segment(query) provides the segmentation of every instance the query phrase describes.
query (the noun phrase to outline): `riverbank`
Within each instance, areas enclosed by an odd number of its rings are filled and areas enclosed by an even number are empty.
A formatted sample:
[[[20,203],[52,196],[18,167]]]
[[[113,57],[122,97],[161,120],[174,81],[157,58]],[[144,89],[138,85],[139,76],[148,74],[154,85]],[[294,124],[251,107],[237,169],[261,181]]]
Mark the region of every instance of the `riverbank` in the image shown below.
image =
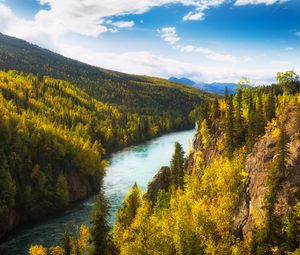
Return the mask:
[[[136,182],[145,190],[148,183],[162,165],[168,165],[172,156],[175,142],[178,141],[183,144],[184,149],[187,151],[188,145],[188,139],[192,140],[196,129],[191,130],[171,133],[154,139],[139,145],[132,146],[111,154],[109,167],[108,165],[103,185],[105,193],[112,206],[110,221],[113,225],[116,212],[123,200],[124,196],[129,188]],[[59,242],[63,233],[65,224],[70,224],[76,226],[83,224],[89,225],[89,217],[94,201],[94,195],[76,204],[67,210],[54,217],[48,218],[14,232],[0,243],[0,255],[26,255],[30,244],[42,244],[45,246],[50,246]]]

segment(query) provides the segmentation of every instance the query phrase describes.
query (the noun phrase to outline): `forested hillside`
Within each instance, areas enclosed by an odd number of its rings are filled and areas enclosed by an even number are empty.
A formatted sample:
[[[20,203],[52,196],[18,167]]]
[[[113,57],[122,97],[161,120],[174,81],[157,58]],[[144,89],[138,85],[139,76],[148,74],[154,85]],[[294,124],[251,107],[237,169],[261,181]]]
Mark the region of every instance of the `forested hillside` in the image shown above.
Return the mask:
[[[197,111],[199,126],[192,151],[188,152],[188,157],[184,159],[184,153],[181,145],[176,142],[174,154],[169,167],[162,167],[148,187],[148,192],[144,195],[136,183],[129,191],[118,213],[116,222],[111,235],[103,214],[108,206],[104,203],[96,203],[92,217],[92,226],[90,232],[83,226],[86,231],[85,247],[80,250],[80,254],[178,254],[251,254],[255,255],[282,254],[297,255],[300,249],[300,212],[299,208],[300,186],[300,174],[299,170],[300,160],[300,83],[296,74],[292,71],[277,74],[278,84],[271,86],[252,89],[240,85],[235,96],[227,95],[221,99],[216,98],[213,104],[202,104]],[[32,255],[38,250],[47,251],[42,246],[32,246],[30,251]],[[67,244],[63,242],[57,249],[65,251]],[[105,237],[101,234],[101,229],[105,229]],[[81,234],[77,242],[81,242],[83,238]],[[76,246],[69,245],[71,252]],[[104,200],[100,193],[98,201]]]
[[[185,118],[202,97],[209,94],[199,91],[198,89],[157,78],[143,76],[131,75],[107,70],[85,64],[62,56],[34,45],[30,44],[25,41],[4,35],[0,33],[0,70],[16,70],[37,75],[47,75],[51,77],[68,81],[82,89],[90,96],[103,102],[115,105],[121,110],[144,114],[153,115],[170,114],[173,119],[175,114]]]
[[[235,96],[225,95],[224,99],[216,99],[212,105],[203,105],[198,109],[199,129],[194,144],[194,149],[189,155],[185,162],[181,146],[176,143],[174,155],[169,168],[162,168],[149,186],[147,195],[143,196],[138,187],[134,186],[125,199],[123,206],[120,210],[114,231],[115,245],[120,254],[271,254],[299,254],[300,217],[298,200],[300,196],[299,173],[300,102],[299,98],[300,84],[298,77],[293,71],[277,74],[278,85],[251,89],[240,85]],[[157,191],[157,184],[161,185],[161,190]]]
[[[102,158],[108,152],[156,137],[165,133],[194,127],[194,121],[190,114],[197,104],[206,99],[208,95],[191,88],[161,79],[123,74],[102,69],[75,61],[15,38],[0,34],[0,71],[0,97],[1,101],[0,122],[0,164],[1,168],[0,193],[0,236],[20,223],[64,209],[70,202],[82,199],[100,189],[105,163]]]
[[[189,127],[193,123],[191,119],[172,114],[146,115],[121,111],[116,107],[97,100],[69,82],[55,79],[45,76],[36,76],[12,71],[7,72],[0,72],[0,127],[1,141],[0,145],[1,175],[0,186],[1,190],[0,199],[1,203],[0,220],[1,235],[21,222],[38,217],[63,209],[71,202],[86,197],[93,192],[99,191],[104,172],[103,168],[104,164],[103,157],[106,151],[126,146],[152,138],[164,133]]]

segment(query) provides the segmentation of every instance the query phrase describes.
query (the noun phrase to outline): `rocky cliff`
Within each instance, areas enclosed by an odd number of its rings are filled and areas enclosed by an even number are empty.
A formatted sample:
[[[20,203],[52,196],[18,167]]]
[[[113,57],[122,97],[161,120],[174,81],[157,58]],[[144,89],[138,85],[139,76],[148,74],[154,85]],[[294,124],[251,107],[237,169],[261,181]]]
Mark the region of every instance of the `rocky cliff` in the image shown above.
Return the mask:
[[[277,191],[275,206],[275,214],[278,215],[283,223],[290,214],[294,205],[300,197],[300,151],[299,128],[296,106],[291,106],[282,114],[278,121],[274,122],[267,128],[266,133],[255,145],[251,153],[247,158],[245,163],[248,176],[247,181],[242,190],[238,199],[232,223],[233,232],[241,238],[247,238],[251,236],[254,226],[259,226],[265,222],[266,216],[265,198],[267,193],[267,182],[268,176],[272,163],[276,156],[274,131],[278,126],[283,124],[289,140],[287,145],[288,151],[287,168],[283,177],[280,187]]]

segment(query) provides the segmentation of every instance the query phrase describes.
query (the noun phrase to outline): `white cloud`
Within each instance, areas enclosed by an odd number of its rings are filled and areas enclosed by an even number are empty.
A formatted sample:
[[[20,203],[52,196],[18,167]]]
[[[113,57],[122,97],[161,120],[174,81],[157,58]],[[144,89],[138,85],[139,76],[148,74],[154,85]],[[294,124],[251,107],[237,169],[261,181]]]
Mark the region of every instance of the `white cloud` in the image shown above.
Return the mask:
[[[235,4],[236,6],[249,5],[255,5],[260,4],[271,5],[277,3],[282,4],[280,3],[284,3],[290,0],[236,0]]]
[[[209,67],[203,64],[203,66],[192,63],[183,62],[175,59],[155,55],[147,51],[116,53],[111,53],[95,52],[91,50],[77,46],[62,44],[62,38],[66,33],[71,32],[92,37],[96,37],[107,31],[113,32],[117,32],[120,27],[113,26],[113,17],[129,14],[139,14],[147,11],[154,7],[163,5],[176,3],[188,6],[194,9],[192,12],[187,14],[186,20],[199,20],[204,18],[204,14],[206,10],[212,7],[216,7],[226,2],[233,2],[229,0],[129,0],[125,1],[115,0],[63,0],[39,0],[41,4],[49,4],[49,9],[39,11],[32,20],[18,18],[8,7],[0,2],[0,31],[4,33],[24,39],[42,46],[56,51],[66,56],[83,61],[87,63],[115,70],[131,73],[151,75],[163,77],[176,76],[186,76],[199,81],[238,81],[242,75],[250,77],[254,77],[258,80],[266,80],[271,79],[276,71],[276,67],[268,69],[258,68],[249,69],[245,67],[245,70],[237,65],[231,66],[226,65]],[[205,48],[190,46],[184,46],[181,50],[185,52],[197,52],[205,55],[206,58],[224,62],[238,63],[249,60],[247,57],[239,57],[221,53]],[[171,27],[160,30],[162,38],[173,46],[178,46],[177,42],[180,40],[174,27]]]
[[[177,34],[176,29],[175,27],[166,27],[159,30],[159,32],[161,35],[161,36],[164,40],[165,41],[173,45],[174,44],[178,41],[180,40],[180,39]]]
[[[113,23],[114,26],[120,28],[129,28],[134,26],[135,25],[134,21],[121,21]]]
[[[196,12],[190,15],[189,19],[195,19],[203,16],[204,11],[211,7],[218,6],[227,0],[135,0],[128,0],[124,1],[116,0],[63,0],[38,0],[41,5],[48,5],[49,9],[38,11],[32,20],[21,19],[15,16],[5,5],[0,3],[0,31],[8,34],[22,38],[31,42],[41,44],[39,45],[54,49],[60,37],[69,32],[87,36],[96,37],[107,31],[113,31],[108,26],[112,25],[111,17],[122,16],[128,14],[141,14],[146,12],[155,7],[170,4],[180,4],[194,8]],[[122,22],[115,24],[120,28],[128,27],[134,25],[131,20],[127,23]]]
[[[300,31],[298,32],[296,32],[295,35],[300,37]]]
[[[222,65],[222,67],[210,66],[185,62],[159,55],[155,55],[147,51],[129,52],[122,53],[122,54],[102,52],[96,52],[89,49],[72,45],[61,45],[60,52],[68,57],[77,59],[84,62],[105,68],[128,73],[168,78],[172,76],[187,77],[199,82],[238,82],[242,76],[248,77],[256,84],[267,82],[272,82],[274,79],[274,74],[278,71],[277,67],[265,69],[261,68],[253,69],[246,68],[237,70],[236,68]]]
[[[251,58],[247,57],[239,57],[228,54],[225,54],[217,52],[207,48],[196,47],[191,45],[187,45],[180,48],[181,52],[190,53],[198,53],[203,54],[209,59],[222,62],[238,63],[251,61]]]
[[[189,21],[187,20],[191,21],[202,20],[204,19],[204,13],[202,12],[193,13],[195,12],[189,12],[188,14],[183,17],[183,21]]]

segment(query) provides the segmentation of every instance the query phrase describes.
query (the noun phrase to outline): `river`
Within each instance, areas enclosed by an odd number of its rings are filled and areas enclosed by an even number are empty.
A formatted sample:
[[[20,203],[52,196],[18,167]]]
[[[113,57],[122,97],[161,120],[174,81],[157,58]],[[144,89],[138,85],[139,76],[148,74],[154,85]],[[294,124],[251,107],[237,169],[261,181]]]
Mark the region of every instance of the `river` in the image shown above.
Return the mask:
[[[111,203],[111,212],[110,221],[112,225],[115,221],[116,213],[124,198],[128,190],[136,182],[144,192],[149,182],[161,166],[165,166],[169,165],[174,149],[174,143],[177,141],[181,143],[186,152],[188,148],[188,140],[192,141],[196,130],[185,131],[168,134],[139,145],[126,148],[111,155],[104,180],[104,187],[105,195]],[[32,244],[41,244],[48,247],[59,243],[63,234],[65,225],[74,226],[79,226],[83,224],[89,225],[89,218],[94,201],[94,197],[89,198],[76,204],[66,211],[58,215],[18,229],[4,240],[0,244],[0,255],[23,255],[28,254],[28,247]]]

